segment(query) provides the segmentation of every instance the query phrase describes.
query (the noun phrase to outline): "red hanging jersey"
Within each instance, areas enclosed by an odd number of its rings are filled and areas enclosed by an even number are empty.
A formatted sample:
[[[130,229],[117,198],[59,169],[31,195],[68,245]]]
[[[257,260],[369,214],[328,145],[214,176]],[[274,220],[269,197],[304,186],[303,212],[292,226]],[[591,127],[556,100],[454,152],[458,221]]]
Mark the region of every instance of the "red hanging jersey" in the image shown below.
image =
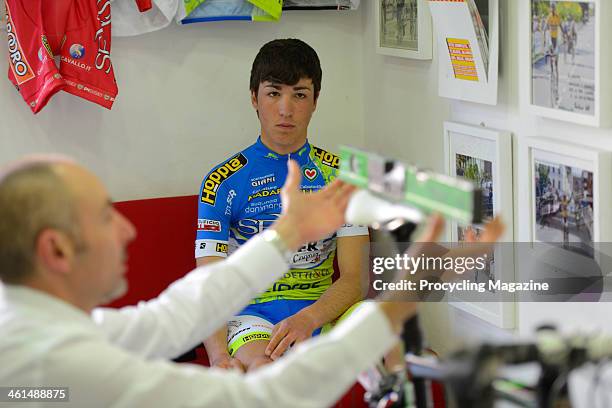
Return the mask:
[[[111,43],[111,0],[5,0],[7,11],[7,26],[9,50],[9,78],[15,85],[34,113],[39,112],[54,94],[62,90],[83,98],[110,109],[118,92],[110,57]],[[54,57],[59,57],[59,69],[56,64]]]

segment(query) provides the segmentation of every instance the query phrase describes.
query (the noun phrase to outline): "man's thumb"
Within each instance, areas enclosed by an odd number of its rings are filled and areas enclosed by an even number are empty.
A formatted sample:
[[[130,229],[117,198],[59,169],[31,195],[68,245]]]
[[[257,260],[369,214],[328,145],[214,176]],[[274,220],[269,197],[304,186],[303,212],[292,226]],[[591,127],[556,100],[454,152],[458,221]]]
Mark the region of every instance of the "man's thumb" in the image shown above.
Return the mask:
[[[293,160],[288,160],[288,175],[283,188],[285,192],[290,194],[294,192],[299,190],[299,185],[301,181],[300,169],[297,163]]]

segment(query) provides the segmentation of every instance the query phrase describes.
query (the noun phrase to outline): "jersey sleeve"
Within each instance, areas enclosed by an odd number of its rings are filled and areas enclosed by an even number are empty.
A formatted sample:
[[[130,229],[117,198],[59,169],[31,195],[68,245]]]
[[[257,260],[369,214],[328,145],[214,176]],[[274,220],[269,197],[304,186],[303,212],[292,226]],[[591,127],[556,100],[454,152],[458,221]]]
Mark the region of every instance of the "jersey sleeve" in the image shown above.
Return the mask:
[[[369,234],[368,228],[365,226],[353,224],[344,224],[341,228],[337,230],[337,237],[354,236],[360,236]]]
[[[209,179],[214,170],[206,176],[202,183],[198,199],[198,208],[197,229],[195,245],[195,258],[210,256],[227,257],[229,233],[231,217],[231,206],[228,205],[228,187],[222,184],[217,185],[213,195],[207,185],[210,186]]]

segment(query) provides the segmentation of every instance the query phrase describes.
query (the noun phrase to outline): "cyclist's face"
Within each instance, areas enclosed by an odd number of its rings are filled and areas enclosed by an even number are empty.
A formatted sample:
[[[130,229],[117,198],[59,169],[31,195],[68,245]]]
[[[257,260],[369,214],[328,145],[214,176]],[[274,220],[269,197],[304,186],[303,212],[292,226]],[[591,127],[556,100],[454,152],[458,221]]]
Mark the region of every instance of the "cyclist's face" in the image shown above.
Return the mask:
[[[312,80],[308,78],[303,78],[294,85],[289,85],[268,81],[260,83],[257,93],[252,92],[251,96],[252,104],[257,112],[261,125],[261,135],[263,143],[269,148],[280,154],[285,154],[295,151],[305,143],[307,135],[307,130],[311,117],[315,110],[317,100],[315,96]]]

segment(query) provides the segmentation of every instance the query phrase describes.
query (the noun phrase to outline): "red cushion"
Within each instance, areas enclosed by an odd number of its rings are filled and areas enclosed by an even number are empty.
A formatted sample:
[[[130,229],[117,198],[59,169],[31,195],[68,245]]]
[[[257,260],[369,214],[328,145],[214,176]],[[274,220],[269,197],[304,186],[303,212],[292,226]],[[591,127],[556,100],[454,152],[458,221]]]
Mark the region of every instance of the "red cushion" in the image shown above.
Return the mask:
[[[126,295],[112,303],[112,308],[136,303],[141,300],[147,300],[155,297],[171,283],[183,276],[195,267],[194,249],[197,213],[197,196],[175,197],[150,199],[121,202],[115,203],[116,209],[129,219],[135,226],[138,234],[136,239],[130,245],[128,249],[128,268],[127,277],[129,284],[129,289]]]

